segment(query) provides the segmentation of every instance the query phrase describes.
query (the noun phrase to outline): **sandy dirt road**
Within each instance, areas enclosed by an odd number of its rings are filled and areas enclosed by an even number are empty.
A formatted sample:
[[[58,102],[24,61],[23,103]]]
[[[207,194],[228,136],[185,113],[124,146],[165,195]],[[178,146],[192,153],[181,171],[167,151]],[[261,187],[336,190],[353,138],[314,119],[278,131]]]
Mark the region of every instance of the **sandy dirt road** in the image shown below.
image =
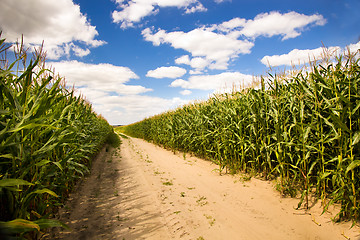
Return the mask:
[[[351,223],[333,224],[330,219],[331,213],[322,214],[318,203],[309,211],[295,209],[299,200],[287,198],[281,198],[279,193],[275,191],[272,183],[255,179],[245,182],[240,175],[219,175],[216,165],[206,161],[180,153],[175,154],[139,139],[130,138],[124,139],[120,149],[108,152],[102,151],[94,162],[91,175],[80,185],[78,190],[71,197],[65,208],[60,211],[60,219],[69,225],[74,231],[56,231],[49,239],[166,239],[228,239],[240,240],[267,239],[327,239],[360,239],[360,231],[357,226],[350,229]]]

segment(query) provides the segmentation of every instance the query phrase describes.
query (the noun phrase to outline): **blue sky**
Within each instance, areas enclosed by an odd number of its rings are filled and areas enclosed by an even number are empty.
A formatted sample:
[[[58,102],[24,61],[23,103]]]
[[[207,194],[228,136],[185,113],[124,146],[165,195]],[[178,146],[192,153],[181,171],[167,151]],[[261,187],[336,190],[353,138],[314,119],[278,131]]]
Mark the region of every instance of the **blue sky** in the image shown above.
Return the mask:
[[[26,45],[32,48],[38,46],[44,39],[48,65],[64,76],[69,86],[75,85],[78,94],[83,94],[93,105],[96,112],[103,115],[111,124],[128,124],[193,101],[205,100],[213,93],[227,91],[235,86],[239,88],[255,85],[256,76],[268,74],[268,64],[280,71],[313,59],[319,58],[323,45],[336,52],[342,52],[347,45],[354,51],[360,47],[360,0],[269,1],[259,0],[246,1],[234,0],[61,0],[54,1],[42,0],[1,0],[0,5],[0,28],[8,43],[14,43],[23,33]]]

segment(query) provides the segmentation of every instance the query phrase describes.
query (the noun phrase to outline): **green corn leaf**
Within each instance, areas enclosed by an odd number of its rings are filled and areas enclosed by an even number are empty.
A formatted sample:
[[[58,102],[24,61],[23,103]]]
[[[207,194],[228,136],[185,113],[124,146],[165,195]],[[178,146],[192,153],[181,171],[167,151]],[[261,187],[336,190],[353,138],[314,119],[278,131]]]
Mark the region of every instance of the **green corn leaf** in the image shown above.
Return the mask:
[[[0,227],[4,229],[5,231],[6,232],[11,234],[22,233],[28,232],[36,230],[36,231],[40,231],[40,226],[34,222],[23,219],[16,219],[11,221],[5,222],[0,222]]]
[[[328,171],[324,172],[324,173],[320,175],[320,179],[322,180],[327,178],[331,173],[330,171]]]
[[[346,174],[350,171],[351,171],[360,166],[360,160],[354,160],[356,161],[352,161],[346,169]]]
[[[357,144],[360,140],[360,131],[357,131],[353,136],[352,141],[352,145],[351,143],[352,146]]]
[[[341,121],[339,117],[334,114],[330,114],[330,116],[333,121],[334,122],[343,130],[347,132],[350,132],[349,128]]]
[[[46,193],[55,197],[60,197],[57,194],[50,190],[46,188],[44,188],[42,189],[36,190],[29,193],[25,196],[21,203],[21,207],[22,211],[26,211],[25,210],[28,206],[30,201],[38,194],[42,194]]]
[[[3,179],[1,180],[0,181],[0,187],[11,187],[21,185],[35,185],[31,183],[22,179]]]
[[[22,205],[21,209],[23,209],[23,210],[27,208],[30,201],[32,199],[38,194],[42,194],[46,193],[55,197],[60,197],[57,194],[50,190],[46,188],[41,189],[37,190],[31,192],[26,195],[22,201]]]
[[[14,155],[12,154],[2,154],[4,155],[0,155],[1,158],[4,158],[13,159]]]
[[[59,142],[56,142],[50,145],[49,143],[51,142],[47,142],[45,145],[38,150],[33,153],[33,155],[36,155],[43,154],[43,153],[52,151],[55,147],[59,145]]]
[[[326,124],[332,128],[336,135],[338,135],[338,134],[334,125],[334,124],[331,123],[327,118],[323,117],[320,113],[316,113],[316,115],[323,119]]]
[[[359,100],[356,104],[356,107],[353,109],[352,114],[353,116],[356,112],[360,107],[360,102]]]
[[[46,188],[40,190],[36,190],[30,193],[31,194],[41,194],[48,193],[48,194],[53,196],[55,197],[59,197],[57,194],[50,190]]]
[[[0,109],[0,115],[3,115],[10,114],[10,111],[6,110]]]
[[[63,169],[60,163],[61,162],[51,162],[58,167],[62,172],[63,170]]]
[[[49,127],[49,125],[45,124],[29,123],[31,124],[29,124],[22,126],[17,126],[13,129],[8,131],[11,132],[16,132],[20,131],[24,129],[31,129],[39,127]]]
[[[50,160],[43,160],[35,164],[36,166],[41,167],[51,162]]]
[[[40,219],[35,221],[34,221],[42,230],[45,229],[55,227],[61,227],[67,229],[71,229],[68,226],[60,221],[53,219]]]
[[[310,176],[311,175],[314,168],[317,163],[315,160],[311,165],[307,174],[307,176]]]

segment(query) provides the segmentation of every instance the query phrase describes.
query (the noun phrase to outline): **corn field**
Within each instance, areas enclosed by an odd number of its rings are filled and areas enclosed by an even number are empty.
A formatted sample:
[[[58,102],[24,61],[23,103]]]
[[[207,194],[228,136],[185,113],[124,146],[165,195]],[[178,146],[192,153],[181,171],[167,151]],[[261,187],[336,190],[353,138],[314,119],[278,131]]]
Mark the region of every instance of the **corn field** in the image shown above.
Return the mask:
[[[35,52],[31,60],[27,59],[27,54],[21,45],[15,52],[15,61],[10,64],[6,57],[8,50],[4,38],[0,43],[0,52],[2,56],[0,72],[0,236],[2,230],[21,239],[39,239],[47,227],[65,226],[61,223],[52,219],[57,208],[62,205],[64,200],[72,189],[77,180],[89,172],[92,157],[98,152],[113,131],[107,121],[93,111],[91,105],[81,97],[75,96],[73,90],[65,87],[63,79],[44,67],[44,59],[41,51]]]
[[[246,89],[238,92],[215,95],[205,102],[190,104],[176,110],[167,112],[124,127],[123,131],[127,134],[150,141],[170,149],[193,153],[219,165],[220,171],[225,169],[231,173],[241,172],[254,173],[266,179],[277,179],[278,187],[282,194],[301,197],[298,207],[309,207],[310,196],[314,196],[322,202],[325,212],[331,204],[339,204],[342,208],[335,218],[339,220],[348,219],[358,220],[360,215],[360,73],[359,58],[350,54],[337,57],[334,63],[323,66],[319,64],[313,65],[309,71],[302,71],[292,76],[271,76],[266,81],[262,77],[260,89]]]

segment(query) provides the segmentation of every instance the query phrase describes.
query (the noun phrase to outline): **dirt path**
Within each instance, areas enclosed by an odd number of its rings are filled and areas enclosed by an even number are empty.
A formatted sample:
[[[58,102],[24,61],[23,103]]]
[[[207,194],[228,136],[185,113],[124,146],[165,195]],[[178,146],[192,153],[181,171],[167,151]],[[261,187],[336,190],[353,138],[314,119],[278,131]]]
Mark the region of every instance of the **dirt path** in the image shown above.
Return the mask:
[[[60,218],[72,228],[72,232],[65,231],[56,233],[51,239],[194,239],[240,239],[327,239],[360,239],[360,231],[358,227],[350,228],[350,223],[335,224],[330,221],[330,213],[321,214],[321,209],[317,204],[307,213],[303,210],[293,210],[297,205],[297,199],[281,198],[271,183],[255,179],[248,181],[242,181],[240,176],[220,175],[215,171],[216,167],[210,163],[188,155],[176,154],[139,139],[124,139],[120,151],[108,152],[103,151],[94,163],[91,176],[83,182],[79,189],[71,198],[67,205],[67,209],[63,209]]]

